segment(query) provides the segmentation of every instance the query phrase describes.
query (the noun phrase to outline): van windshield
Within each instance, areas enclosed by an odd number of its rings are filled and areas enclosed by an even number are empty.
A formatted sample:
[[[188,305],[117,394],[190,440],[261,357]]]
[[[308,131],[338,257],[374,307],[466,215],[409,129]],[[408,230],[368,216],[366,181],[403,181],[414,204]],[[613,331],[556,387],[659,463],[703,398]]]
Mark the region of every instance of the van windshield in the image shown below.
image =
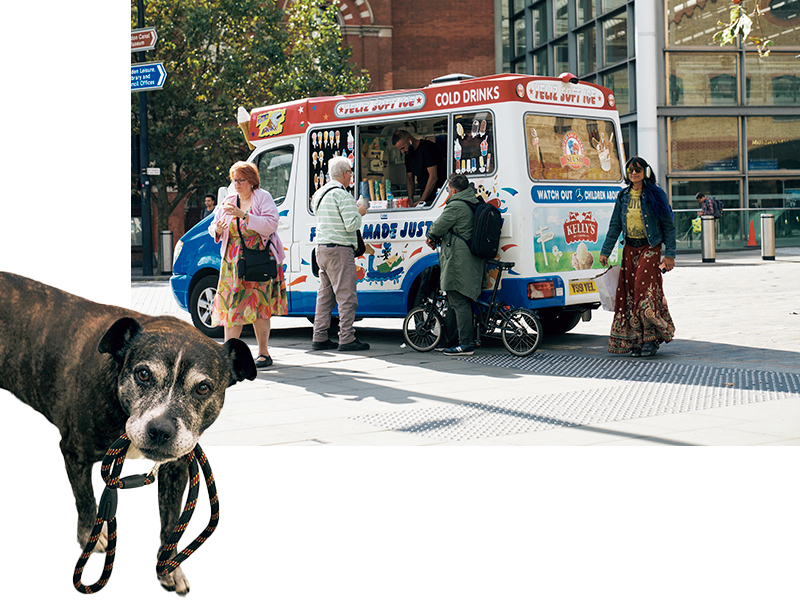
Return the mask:
[[[619,136],[615,134],[613,121],[607,120],[536,114],[526,114],[525,121],[527,155],[530,175],[533,180],[586,180],[619,182],[622,178],[622,172],[618,150]]]

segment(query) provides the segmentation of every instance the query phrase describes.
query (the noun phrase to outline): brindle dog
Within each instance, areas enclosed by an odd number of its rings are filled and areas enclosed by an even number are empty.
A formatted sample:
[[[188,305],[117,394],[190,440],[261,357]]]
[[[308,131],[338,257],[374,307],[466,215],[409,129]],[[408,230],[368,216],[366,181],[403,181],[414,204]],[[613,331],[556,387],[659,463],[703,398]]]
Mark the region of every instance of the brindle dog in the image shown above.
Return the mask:
[[[0,385],[45,416],[61,432],[61,450],[75,498],[78,515],[78,540],[82,548],[87,543],[97,511],[91,480],[92,465],[102,459],[110,445],[125,431],[131,440],[131,449],[159,463],[158,488],[162,547],[180,517],[182,496],[188,482],[187,461],[177,460],[192,450],[203,432],[216,420],[222,407],[226,388],[240,381],[255,379],[257,372],[250,350],[244,342],[233,338],[221,346],[200,333],[189,324],[174,318],[146,316],[120,307],[98,304],[15,274],[0,272]],[[183,596],[189,591],[188,581],[179,567],[161,581],[162,586]],[[104,551],[107,539],[101,538],[95,550]]]

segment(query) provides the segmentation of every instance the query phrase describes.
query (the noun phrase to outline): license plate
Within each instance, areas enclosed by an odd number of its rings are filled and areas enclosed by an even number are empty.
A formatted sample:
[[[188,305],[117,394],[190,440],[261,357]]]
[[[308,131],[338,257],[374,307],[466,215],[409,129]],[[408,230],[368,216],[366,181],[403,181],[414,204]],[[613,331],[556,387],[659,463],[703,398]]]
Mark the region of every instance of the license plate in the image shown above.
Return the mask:
[[[574,295],[590,293],[597,293],[597,288],[593,279],[589,279],[587,280],[583,280],[571,281],[569,285],[570,287],[570,294]]]

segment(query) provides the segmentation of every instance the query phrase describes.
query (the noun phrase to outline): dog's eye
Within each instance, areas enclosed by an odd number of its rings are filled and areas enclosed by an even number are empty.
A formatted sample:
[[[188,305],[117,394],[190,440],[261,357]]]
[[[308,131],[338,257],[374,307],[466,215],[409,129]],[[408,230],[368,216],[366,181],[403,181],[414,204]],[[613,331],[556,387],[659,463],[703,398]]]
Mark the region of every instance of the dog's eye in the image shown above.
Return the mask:
[[[151,381],[152,375],[149,369],[143,367],[135,370],[134,374],[137,380],[142,383],[147,383]]]
[[[198,395],[203,396],[208,395],[212,390],[211,386],[207,382],[202,382],[195,387],[195,391]]]

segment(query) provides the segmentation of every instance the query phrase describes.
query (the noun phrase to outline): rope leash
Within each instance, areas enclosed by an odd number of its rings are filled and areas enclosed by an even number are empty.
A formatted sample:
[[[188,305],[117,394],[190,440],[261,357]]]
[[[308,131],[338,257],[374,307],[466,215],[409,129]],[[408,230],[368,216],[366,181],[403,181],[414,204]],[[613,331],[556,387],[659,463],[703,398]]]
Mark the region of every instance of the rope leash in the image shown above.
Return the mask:
[[[80,593],[89,594],[98,592],[108,583],[114,564],[117,536],[116,514],[118,489],[130,489],[147,485],[155,481],[158,466],[154,467],[150,473],[119,478],[130,442],[128,435],[123,433],[108,450],[101,464],[101,475],[106,484],[99,503],[97,514],[89,540],[77,562],[73,577],[73,585]],[[219,520],[219,504],[212,470],[204,453],[198,443],[193,451],[182,457],[189,465],[189,490],[182,514],[158,558],[156,569],[159,576],[171,573],[209,538],[216,528]],[[175,551],[196,507],[199,483],[199,463],[204,475],[211,507],[211,517],[205,530],[181,552],[174,556]],[[83,570],[99,539],[104,523],[108,523],[108,542],[103,570],[97,582],[91,585],[84,585],[81,581]]]

